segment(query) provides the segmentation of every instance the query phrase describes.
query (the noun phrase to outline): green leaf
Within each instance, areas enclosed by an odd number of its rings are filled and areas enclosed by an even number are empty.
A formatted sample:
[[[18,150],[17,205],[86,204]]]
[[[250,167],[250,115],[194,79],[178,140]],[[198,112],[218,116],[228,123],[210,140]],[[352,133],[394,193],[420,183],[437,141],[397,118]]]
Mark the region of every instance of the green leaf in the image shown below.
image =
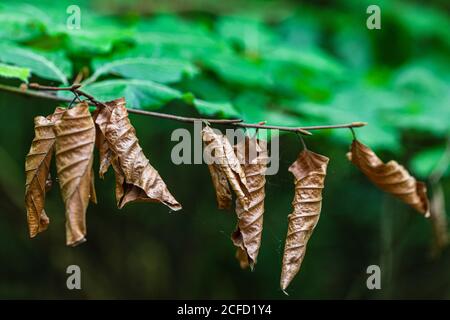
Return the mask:
[[[21,80],[24,82],[28,82],[28,78],[30,75],[30,70],[26,68],[17,67],[8,65],[1,63],[0,64],[0,76],[8,78],[16,78]]]
[[[66,12],[67,5],[62,4],[62,7],[52,8],[57,5],[55,2],[49,10],[49,16],[46,20],[46,34],[53,39],[57,39],[60,41],[59,45],[64,47],[67,52],[78,57],[92,58],[97,55],[110,53],[119,43],[129,43],[133,42],[133,32],[128,25],[124,25],[120,20],[112,17],[97,14],[95,11],[79,2],[81,8],[82,16],[80,29],[70,29],[67,25],[68,14]]]
[[[270,103],[269,96],[259,93],[251,91],[245,91],[236,98],[235,103],[236,106],[240,112],[244,121],[251,123],[257,123],[261,121],[267,121],[267,124],[271,125],[294,126],[302,125],[301,118],[297,115],[289,114],[283,110],[272,108],[270,108]]]
[[[82,88],[82,90],[92,95],[99,101],[110,101],[124,96],[127,102],[127,107],[131,108],[153,110],[159,109],[172,100],[177,99],[184,101],[186,104],[194,106],[201,114],[209,116],[213,115],[227,117],[235,117],[239,116],[239,112],[230,104],[226,102],[208,102],[200,99],[196,99],[191,93],[184,93],[166,86],[148,80],[126,79],[119,79],[115,80],[107,80],[87,85]],[[62,97],[71,98],[74,96],[69,92],[60,91],[57,94]]]
[[[203,99],[215,101],[230,101],[233,94],[231,90],[222,84],[219,80],[212,77],[207,74],[200,74],[200,75],[184,81],[179,85],[186,91],[192,92],[195,95]]]
[[[107,80],[87,85],[82,89],[92,95],[101,101],[108,101],[116,99],[120,97],[125,97],[128,107],[140,109],[158,109],[168,102],[174,99],[183,99],[183,94],[179,91],[175,90],[168,87],[148,80],[126,79],[123,80],[120,79],[116,80]]]
[[[131,50],[134,56],[159,57],[172,57],[176,58],[181,57],[186,59],[199,58],[222,52],[230,52],[230,49],[226,42],[216,36],[200,24],[191,23],[176,16],[164,15],[166,16],[158,16],[150,20],[140,22],[137,26],[136,34],[132,38],[137,42],[137,47]]]
[[[399,128],[419,130],[432,133],[439,136],[447,135],[450,131],[450,108],[448,108],[448,102],[450,98],[450,82],[443,78],[438,77],[436,71],[434,73],[426,68],[413,65],[408,65],[397,73],[393,82],[393,89],[405,99],[404,107],[391,114],[389,120]]]
[[[40,51],[29,48],[23,48],[15,45],[4,43],[0,45],[0,61],[16,65],[20,67],[29,68],[33,74],[43,78],[60,82],[64,84],[68,84],[68,79],[66,78],[71,76],[71,62],[66,58],[62,52],[52,52],[52,53]]]
[[[265,51],[263,58],[269,61],[276,61],[288,63],[317,73],[325,73],[329,76],[337,77],[341,77],[345,70],[340,63],[330,56],[316,48],[316,49],[301,50],[284,46],[274,47],[270,50]]]
[[[168,14],[161,14],[155,16],[151,19],[141,20],[137,23],[136,28],[137,32],[162,32],[174,34],[188,34],[200,36],[204,36],[208,34],[207,28],[203,25],[194,20],[195,21],[184,19],[178,15]]]
[[[259,21],[245,18],[231,17],[223,17],[217,22],[216,29],[221,36],[230,42],[240,44],[246,53],[257,53],[271,43],[275,43],[276,36],[272,31]]]
[[[18,3],[14,3],[14,5],[10,4],[3,4],[0,8],[0,19],[1,23],[0,34],[0,39],[15,41],[27,41],[41,36],[45,31],[45,26],[42,19],[45,14],[40,10],[34,6]]]
[[[252,61],[236,55],[226,54],[222,54],[220,55],[213,55],[206,57],[203,62],[207,67],[215,72],[219,77],[225,81],[233,84],[263,88],[269,88],[274,84],[270,74],[267,73],[258,62]]]
[[[291,109],[308,117],[325,124],[337,124],[348,123],[358,121],[366,122],[369,124],[363,128],[356,130],[357,136],[360,140],[369,145],[376,150],[388,150],[396,152],[401,151],[400,136],[399,131],[395,129],[396,124],[389,117],[394,111],[402,107],[403,101],[400,97],[387,90],[371,87],[357,86],[342,89],[338,92],[329,104],[300,103]],[[351,136],[348,130],[331,130],[331,136],[344,143],[348,142]]]
[[[241,114],[228,102],[209,102],[198,99],[194,99],[194,105],[199,113],[208,116],[215,116],[229,118],[234,118],[232,117],[238,118]]]
[[[420,152],[415,155],[411,161],[411,167],[414,173],[420,177],[425,178],[429,176],[438,165],[440,161],[444,155],[445,151],[445,146],[443,145],[437,147],[429,148]],[[445,176],[446,175],[450,174],[450,168],[449,166],[445,172]]]
[[[86,79],[85,84],[88,84],[96,81],[101,76],[107,74],[116,74],[126,78],[155,81],[161,83],[171,83],[180,81],[184,76],[193,77],[198,71],[194,65],[188,62],[173,59],[163,58],[145,58],[139,57],[135,58],[129,58],[121,59],[110,62],[102,60],[93,61],[95,72],[90,78]]]
[[[79,30],[65,30],[65,45],[68,51],[74,54],[90,58],[94,55],[106,54],[113,51],[114,45],[120,42],[124,42],[131,41],[132,37],[131,31],[127,30],[122,30],[118,28],[110,28],[112,29],[98,30],[93,29],[89,30],[85,29]]]

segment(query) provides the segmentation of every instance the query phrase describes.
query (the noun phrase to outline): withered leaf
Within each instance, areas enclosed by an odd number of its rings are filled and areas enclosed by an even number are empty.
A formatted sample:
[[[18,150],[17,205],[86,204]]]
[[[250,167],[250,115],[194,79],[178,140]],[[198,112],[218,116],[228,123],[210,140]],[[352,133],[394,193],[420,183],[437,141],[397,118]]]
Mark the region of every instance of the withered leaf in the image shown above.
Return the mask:
[[[45,197],[51,186],[50,165],[55,142],[55,135],[53,129],[55,121],[60,119],[64,111],[64,109],[58,107],[53,114],[46,117],[39,116],[34,119],[35,125],[35,137],[32,142],[29,153],[27,154],[25,163],[26,181],[25,199],[27,214],[28,225],[30,237],[34,237],[39,233],[47,229],[49,223],[49,219],[45,211]]]
[[[242,165],[246,179],[249,195],[249,204],[247,208],[243,207],[240,201],[236,201],[236,212],[238,219],[236,230],[232,235],[232,239],[235,246],[238,247],[236,255],[242,268],[250,267],[252,270],[256,263],[261,241],[263,226],[264,200],[265,196],[265,172],[267,168],[267,142],[254,138],[250,138],[246,136],[245,139],[238,143],[235,147],[236,154],[238,159]]]
[[[208,165],[214,188],[215,188],[217,201],[219,209],[230,209],[232,202],[232,196],[230,188],[226,176],[220,167],[212,165]]]
[[[93,172],[92,168],[93,158],[93,152],[95,140],[95,127],[89,111],[89,107],[87,103],[81,102],[71,109],[67,109],[60,121],[56,122],[55,128],[56,138],[56,160],[57,172],[62,195],[65,204],[66,212],[66,242],[68,246],[75,246],[86,241],[86,211],[90,200],[95,202],[96,198],[93,183]]]
[[[239,262],[241,269],[246,269],[250,266],[249,262],[249,258],[247,252],[243,249],[240,247],[238,247],[236,251],[236,258]]]
[[[318,222],[320,214],[322,201],[322,191],[324,187],[324,182],[329,158],[307,150],[303,150],[300,154],[295,162],[290,166],[289,171],[295,176],[295,193],[293,203],[293,211],[288,217],[289,222],[283,257],[280,286],[284,292],[300,269],[303,260],[305,255],[307,244]]]
[[[99,112],[96,118],[96,123],[107,142],[109,151],[105,151],[101,157],[101,162],[104,166],[99,170],[104,173],[111,162],[116,175],[116,198],[118,207],[121,208],[127,203],[136,201],[151,202],[159,202],[164,204],[174,211],[181,209],[181,206],[172,195],[156,169],[153,168],[144,154],[136,136],[136,132],[129,119],[127,110],[125,106],[125,99],[121,98],[107,103],[107,107],[102,108]],[[107,150],[103,141],[104,150]]]
[[[392,160],[385,164],[370,148],[354,139],[350,151],[347,155],[348,159],[354,164],[378,187],[382,190],[393,195],[412,207],[419,212],[423,214],[427,217],[429,216],[429,202],[427,196],[427,192],[426,185],[422,182],[417,181],[403,166]]]
[[[99,127],[97,123],[97,119],[101,109],[97,109],[92,113],[92,117],[94,121],[96,129],[96,135],[95,144],[99,152],[99,176],[103,179],[105,174],[108,170],[111,164],[113,156],[113,152],[109,147],[109,145],[103,133]],[[105,103],[107,110],[103,111],[108,113],[108,120],[111,112],[115,104],[113,104],[115,101]],[[102,120],[107,120],[104,116]]]
[[[235,193],[238,200],[245,209],[249,203],[249,193],[245,174],[234,152],[233,148],[226,137],[225,135],[217,134],[207,125],[202,131],[202,139],[205,145],[204,154],[212,175],[213,184],[216,190],[216,195],[219,208],[230,208],[231,204],[231,196],[228,185],[225,181],[225,176],[232,189]]]

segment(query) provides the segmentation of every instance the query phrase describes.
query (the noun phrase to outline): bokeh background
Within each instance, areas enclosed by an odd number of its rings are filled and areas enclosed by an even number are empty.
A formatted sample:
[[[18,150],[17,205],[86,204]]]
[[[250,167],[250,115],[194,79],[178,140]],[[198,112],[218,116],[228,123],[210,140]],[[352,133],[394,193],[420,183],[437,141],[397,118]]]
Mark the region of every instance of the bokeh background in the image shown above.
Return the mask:
[[[450,81],[450,25],[448,1],[255,1],[142,1],[107,0],[87,1],[39,1],[0,1],[0,62],[29,69],[32,75],[28,80],[56,86],[72,82],[80,72],[86,77],[98,72],[86,90],[105,100],[125,95],[132,107],[193,116],[243,117],[248,122],[267,120],[270,125],[305,125],[367,121],[369,126],[357,130],[358,139],[372,147],[385,160],[396,159],[427,184],[435,215],[445,217],[450,199],[449,161]],[[431,223],[405,205],[376,189],[344,156],[352,139],[349,130],[322,131],[307,139],[308,148],[331,157],[326,183],[321,219],[311,239],[302,268],[285,296],[279,288],[281,258],[293,194],[293,178],[287,170],[302,147],[294,133],[280,136],[280,172],[267,180],[263,240],[255,272],[241,270],[234,256],[235,249],[229,237],[236,224],[235,212],[218,211],[207,165],[175,165],[170,161],[172,129],[183,127],[192,131],[192,125],[142,116],[130,115],[144,151],[184,208],[180,213],[171,213],[166,207],[156,204],[132,204],[119,211],[114,205],[114,175],[110,171],[104,180],[95,179],[99,203],[88,208],[88,242],[76,248],[65,247],[64,210],[56,182],[47,197],[47,211],[51,219],[49,230],[30,241],[28,237],[24,204],[24,160],[33,137],[33,117],[51,113],[56,105],[54,101],[27,97],[0,90],[0,298],[119,299],[202,298],[349,299],[450,298],[450,250],[437,245]],[[82,291],[66,289],[66,267],[71,264],[80,265],[82,272]],[[380,265],[382,273],[382,290],[368,290],[366,268],[373,264]],[[381,30],[368,30],[366,9],[372,3],[381,7]],[[66,8],[74,3],[81,8],[81,30],[68,30]],[[18,87],[22,81],[0,77],[0,85]],[[141,65],[125,64],[122,59],[142,57],[147,62]],[[135,79],[146,83],[138,86]]]

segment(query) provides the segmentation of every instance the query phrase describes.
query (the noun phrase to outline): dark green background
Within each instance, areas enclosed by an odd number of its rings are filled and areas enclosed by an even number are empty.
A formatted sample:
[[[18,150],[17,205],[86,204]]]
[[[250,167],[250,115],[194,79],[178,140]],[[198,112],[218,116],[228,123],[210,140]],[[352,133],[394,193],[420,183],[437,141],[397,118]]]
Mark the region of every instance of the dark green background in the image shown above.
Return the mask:
[[[88,208],[88,242],[76,248],[65,247],[64,210],[57,182],[48,195],[46,206],[51,222],[49,229],[31,241],[28,237],[24,199],[24,160],[33,137],[33,117],[52,113],[55,102],[0,92],[0,298],[266,298],[287,299],[450,298],[450,250],[444,250],[439,257],[431,258],[431,223],[410,208],[375,188],[345,157],[352,136],[348,130],[324,131],[306,139],[308,148],[330,157],[321,219],[310,241],[301,271],[288,289],[290,296],[286,297],[279,288],[281,261],[293,193],[293,179],[287,169],[302,148],[295,134],[283,134],[280,139],[280,173],[267,177],[263,240],[255,272],[241,270],[234,256],[235,249],[229,237],[235,226],[235,212],[218,211],[207,165],[175,165],[171,163],[171,131],[182,126],[192,131],[192,125],[142,116],[130,115],[144,151],[183,207],[182,211],[172,214],[165,206],[154,204],[132,204],[119,211],[115,206],[113,173],[109,171],[104,181],[95,179],[99,203]],[[161,56],[188,61],[198,68],[198,74],[166,85],[208,101],[232,103],[233,110],[225,107],[215,114],[223,117],[237,114],[250,122],[265,120],[278,125],[319,124],[367,121],[369,126],[357,130],[358,137],[375,149],[383,160],[396,159],[424,181],[442,159],[449,136],[450,105],[449,56],[450,43],[448,7],[446,1],[434,0],[425,6],[418,1],[232,1],[226,2],[180,1],[157,4],[153,1],[81,1],[83,30],[91,32],[89,40],[82,45],[64,32],[66,2],[33,1],[32,5],[50,16],[47,22],[39,15],[29,14],[29,8],[20,1],[2,1],[0,8],[5,26],[0,33],[0,44],[13,42],[24,47],[49,52],[61,51],[72,64],[66,76],[72,80],[83,66],[91,68],[93,59],[111,60],[122,54],[132,56],[140,50],[154,54],[154,42],[141,44],[135,31],[122,37],[119,33],[131,26],[140,26],[145,30],[201,36],[224,44],[228,50],[206,48],[197,42],[159,47]],[[179,100],[150,107],[169,113],[188,115],[211,114]],[[66,267],[72,264],[80,265],[82,272],[82,291],[66,289]],[[382,269],[382,290],[366,289],[366,268],[374,263]],[[368,30],[366,9],[369,4],[381,5],[382,30]],[[285,61],[273,61],[269,51],[275,48],[289,48],[301,54]],[[448,202],[450,187],[448,170],[440,182]],[[58,85],[56,81],[33,75],[30,81]],[[1,83],[18,87],[20,81],[0,78]],[[148,101],[143,99],[141,107],[146,108]],[[4,61],[21,66],[20,61]]]

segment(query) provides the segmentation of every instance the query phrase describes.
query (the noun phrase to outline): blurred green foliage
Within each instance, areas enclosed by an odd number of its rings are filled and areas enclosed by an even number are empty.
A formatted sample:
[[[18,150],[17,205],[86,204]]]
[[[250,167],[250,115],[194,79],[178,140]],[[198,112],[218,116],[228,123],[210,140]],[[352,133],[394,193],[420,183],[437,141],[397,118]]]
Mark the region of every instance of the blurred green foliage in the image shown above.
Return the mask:
[[[107,0],[77,1],[81,9],[81,30],[70,30],[67,25],[66,1],[0,1],[0,82],[14,86],[27,81],[59,86],[69,84],[84,67],[90,74],[84,81],[85,90],[103,101],[125,96],[129,107],[189,115],[240,117],[249,122],[267,121],[276,125],[308,125],[366,121],[369,125],[356,131],[358,138],[379,152],[384,159],[396,158],[425,180],[442,162],[450,135],[450,22],[447,2],[438,0],[430,1],[425,5],[417,1],[234,1],[221,2],[200,0],[157,2]],[[0,297],[69,298],[283,298],[278,286],[278,275],[293,187],[287,168],[301,148],[295,136],[282,136],[280,174],[268,178],[263,241],[256,271],[252,273],[239,270],[229,236],[236,222],[232,214],[217,211],[208,171],[204,165],[176,166],[170,162],[170,131],[180,126],[193,130],[189,125],[137,116],[132,118],[144,149],[184,208],[184,214],[168,214],[166,209],[150,204],[133,204],[119,212],[114,206],[112,175],[96,183],[101,203],[88,209],[89,242],[75,249],[64,248],[64,217],[58,189],[54,187],[47,202],[52,223],[50,229],[33,241],[27,239],[25,213],[23,201],[24,183],[23,162],[33,136],[32,120],[35,115],[50,113],[55,106],[53,102],[0,93],[0,106],[5,120],[0,127],[0,187],[1,191],[0,250]],[[450,255],[447,249],[437,261],[429,259],[430,224],[398,202],[375,189],[344,158],[352,136],[347,130],[319,131],[307,141],[309,147],[331,158],[320,223],[312,239],[301,271],[290,290],[292,298],[450,298]],[[65,269],[68,264],[79,264],[83,271],[83,291],[71,292],[65,288]],[[365,268],[371,264],[379,264],[383,272],[382,291],[369,291],[365,286]],[[371,3],[381,6],[382,30],[368,30],[366,9]],[[449,200],[448,162],[441,183]]]

